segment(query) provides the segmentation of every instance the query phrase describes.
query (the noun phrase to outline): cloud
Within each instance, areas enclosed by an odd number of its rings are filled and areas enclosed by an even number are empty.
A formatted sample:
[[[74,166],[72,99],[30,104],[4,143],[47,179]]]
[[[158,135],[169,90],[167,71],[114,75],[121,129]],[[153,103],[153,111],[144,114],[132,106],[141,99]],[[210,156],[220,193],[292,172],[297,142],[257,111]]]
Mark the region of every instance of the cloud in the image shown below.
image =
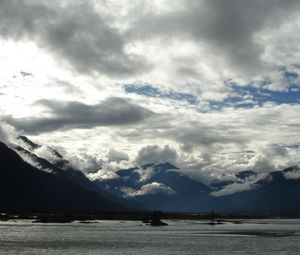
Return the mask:
[[[181,101],[185,101],[190,104],[195,104],[197,103],[197,99],[195,95],[190,94],[186,93],[181,93],[174,91],[161,91],[161,90],[150,85],[139,85],[125,84],[123,87],[126,92],[149,97],[168,98],[174,100]]]
[[[154,175],[156,171],[152,167],[148,167],[144,169],[145,168],[140,167],[137,167],[137,168],[134,172],[138,173],[140,178],[139,181],[142,182],[146,182],[148,180]]]
[[[35,149],[34,149],[33,153],[39,157],[43,158],[47,160],[52,163],[55,163],[62,160],[62,158],[57,155],[55,151],[47,146],[43,145],[42,145]]]
[[[127,161],[129,160],[129,156],[126,153],[112,149],[110,149],[107,155],[108,162],[115,162],[120,163],[122,161]]]
[[[83,154],[85,155],[80,155],[77,153],[74,154],[67,154],[66,160],[67,158],[69,163],[73,168],[78,169],[87,174],[92,173],[96,173],[101,166],[102,168],[103,163],[104,163],[103,159],[100,158],[96,156]],[[68,155],[70,156],[69,158]]]
[[[135,104],[128,99],[111,97],[95,105],[88,105],[77,102],[61,102],[57,101],[41,100],[35,103],[43,106],[47,109],[51,116],[38,118],[24,118],[15,119],[8,116],[3,118],[9,123],[20,129],[21,129],[28,133],[36,133],[49,132],[61,129],[66,130],[77,128],[87,129],[99,126],[118,126],[135,124],[154,115],[154,113],[147,109]]]
[[[53,55],[58,62],[73,67],[80,73],[106,75],[113,79],[152,80],[167,87],[175,85],[189,87],[195,87],[199,90],[211,88],[226,79],[234,78],[240,81],[248,81],[258,76],[266,76],[271,68],[278,67],[279,59],[285,66],[297,62],[296,52],[299,38],[294,31],[299,30],[298,18],[300,3],[296,0],[288,0],[284,2],[277,0],[267,0],[263,1],[253,0],[242,3],[238,0],[229,0],[225,2],[216,0],[201,0],[197,1],[187,0],[164,1],[164,4],[148,0],[142,4],[138,1],[123,1],[119,3],[112,1],[95,1],[89,0],[65,1],[1,0],[0,5],[0,34],[2,38],[25,42],[31,40],[40,48]],[[269,86],[270,89],[282,89],[274,79],[274,86]],[[277,43],[280,39],[284,43]]]
[[[287,166],[294,165],[299,161],[299,147],[290,147],[291,144],[298,144],[298,128],[299,118],[297,114],[299,105],[287,105],[265,104],[260,107],[255,107],[247,109],[229,108],[219,111],[201,113],[191,110],[182,110],[165,116],[158,122],[148,122],[146,126],[141,126],[128,130],[117,131],[117,136],[132,143],[136,151],[139,144],[154,144],[140,148],[134,161],[138,164],[155,163],[169,161],[180,168],[188,170],[198,170],[200,176],[214,174],[214,178],[208,179],[227,178],[221,174],[233,174],[240,171],[251,170],[264,173],[277,170],[281,170]]]
[[[12,144],[18,144],[18,139],[17,139],[19,134],[18,133],[14,127],[8,124],[1,119],[1,116],[0,118],[0,122],[1,120],[0,127],[0,141],[4,143],[9,146]]]
[[[0,35],[5,38],[17,40],[23,40],[32,39],[42,48],[53,53],[60,62],[66,62],[80,72],[87,73],[98,73],[116,77],[122,77],[135,74],[146,68],[146,63],[140,58],[132,54],[126,53],[126,43],[119,29],[114,27],[108,23],[108,19],[101,13],[97,11],[91,1],[80,1],[69,3],[65,2],[60,4],[58,1],[39,1],[39,2],[28,0],[2,0],[0,3]]]
[[[1,125],[0,127],[0,141],[6,144],[8,143],[8,139],[7,135]]]
[[[284,175],[286,179],[300,179],[300,168],[298,167],[296,167],[291,171],[284,172]]]
[[[212,0],[161,0],[146,1],[82,0],[70,1],[0,0],[0,38],[1,50],[0,64],[1,92],[0,111],[7,121],[30,134],[34,141],[67,151],[66,157],[88,173],[111,165],[120,167],[169,161],[193,176],[210,180],[230,179],[237,172],[250,169],[256,172],[269,172],[299,163],[300,150],[298,146],[300,121],[299,115],[300,37],[299,1],[295,0],[251,0],[247,1],[231,0],[224,1]],[[33,73],[25,78],[20,72]],[[140,177],[149,178],[147,174]]]
[[[128,187],[124,187],[123,186],[122,191],[125,195],[126,196],[131,197],[140,196],[151,195],[159,193],[170,194],[175,194],[176,192],[169,187],[161,183],[155,182],[151,182],[153,183],[146,184],[142,186],[139,190],[135,190]]]
[[[121,178],[120,177],[116,172],[109,168],[105,167],[101,169],[100,169],[96,172],[95,173],[91,173],[87,174],[87,176],[90,180],[94,181],[95,180],[100,180],[98,181],[105,180],[109,180]]]
[[[237,75],[249,77],[260,74],[269,68],[263,60],[264,54],[267,49],[268,45],[262,44],[259,39],[259,34],[263,29],[268,31],[273,28],[275,29],[283,23],[288,21],[294,19],[299,12],[300,3],[296,0],[291,0],[284,2],[277,0],[258,1],[254,0],[241,3],[239,0],[230,0],[226,1],[212,0],[202,0],[197,2],[190,0],[180,0],[175,2],[169,12],[162,13],[156,12],[149,8],[144,10],[143,17],[136,19],[132,33],[133,37],[137,36],[138,40],[144,40],[144,38],[162,38],[169,41],[176,41],[192,40],[200,49],[204,49],[208,52],[207,57],[207,63],[212,64],[220,63],[218,67]]]
[[[236,193],[238,192],[247,191],[254,189],[258,186],[253,183],[249,182],[244,182],[246,183],[234,183],[226,186],[220,190],[212,192],[211,195],[217,197],[224,196]]]
[[[162,148],[157,145],[150,145],[143,148],[139,151],[137,156],[136,158],[136,162],[140,165],[142,165],[150,163],[159,163],[168,162],[173,163],[176,161],[177,157],[177,152],[173,149],[169,147],[171,146],[166,145]]]
[[[210,194],[216,197],[224,196],[240,192],[252,190],[257,188],[260,186],[259,181],[261,180],[268,181],[268,182],[272,180],[272,176],[268,173],[274,171],[274,167],[273,169],[263,169],[262,171],[258,171],[257,174],[251,175],[247,177],[243,180],[244,179],[234,179],[231,181],[235,181],[231,184],[227,185],[219,190],[213,192]]]

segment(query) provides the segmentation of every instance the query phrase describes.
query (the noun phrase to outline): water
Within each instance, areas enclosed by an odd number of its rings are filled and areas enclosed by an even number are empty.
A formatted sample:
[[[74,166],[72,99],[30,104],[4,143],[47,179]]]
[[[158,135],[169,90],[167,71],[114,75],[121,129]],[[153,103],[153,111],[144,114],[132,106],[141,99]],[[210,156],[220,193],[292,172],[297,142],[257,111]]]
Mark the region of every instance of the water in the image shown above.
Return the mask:
[[[98,254],[105,255],[124,255],[147,254],[172,255],[196,254],[205,255],[248,254],[263,255],[267,254],[286,255],[300,254],[300,220],[249,220],[241,224],[228,224],[212,226],[207,225],[200,221],[167,221],[170,226],[162,227],[153,227],[144,225],[139,222],[102,221],[90,224],[75,223],[67,224],[33,224],[29,221],[0,222],[0,255],[9,254],[17,255],[21,254],[36,255],[51,254],[60,255],[75,255],[79,254],[90,255]],[[286,233],[295,232],[286,236],[262,236],[250,235],[254,233]]]

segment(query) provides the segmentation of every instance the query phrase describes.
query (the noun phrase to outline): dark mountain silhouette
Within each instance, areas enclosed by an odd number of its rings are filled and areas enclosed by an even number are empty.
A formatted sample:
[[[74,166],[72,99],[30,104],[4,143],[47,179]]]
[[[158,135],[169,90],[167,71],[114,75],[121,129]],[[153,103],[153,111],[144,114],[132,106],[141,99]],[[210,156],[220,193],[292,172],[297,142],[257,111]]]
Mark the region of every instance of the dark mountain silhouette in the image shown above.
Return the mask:
[[[138,167],[118,171],[119,178],[104,180],[91,181],[80,171],[74,169],[62,155],[52,148],[48,148],[57,160],[51,162],[34,154],[35,150],[42,147],[23,136],[19,138],[23,145],[11,149],[2,143],[0,145],[1,168],[0,175],[0,209],[55,210],[88,210],[111,211],[140,210],[144,209],[185,212],[208,212],[212,210],[219,212],[232,212],[236,213],[245,212],[259,213],[266,212],[278,213],[300,211],[300,179],[296,178],[300,170],[298,167],[292,167],[279,171],[272,172],[261,177],[251,170],[237,173],[236,180],[222,181],[216,182],[206,185],[205,183],[183,174],[181,170],[168,162],[159,164],[149,164]],[[38,168],[26,163],[15,151],[30,159]],[[235,189],[237,184],[241,186],[249,184],[251,180],[251,189]],[[213,192],[219,191],[219,196],[223,191],[234,190],[219,197],[212,196]]]
[[[109,200],[119,204],[131,210],[145,210],[146,208],[137,202],[133,200],[127,200],[114,195],[108,192],[101,188],[93,182],[88,179],[82,172],[78,170],[73,168],[66,159],[64,159],[62,155],[55,150],[48,147],[49,151],[58,159],[53,163],[51,163],[47,160],[43,158],[39,157],[30,151],[25,149],[20,146],[15,146],[14,149],[20,153],[24,154],[28,157],[34,162],[42,169],[56,176],[67,180],[89,191],[95,192]],[[41,147],[40,145],[34,143],[26,137],[23,136],[19,138],[31,149],[35,149]]]
[[[111,187],[109,191],[119,196],[125,196],[123,191],[124,187],[136,190],[141,190],[145,186],[155,183],[161,184],[174,192],[166,192],[158,190],[159,191],[151,193],[151,192],[136,196],[135,199],[149,208],[154,210],[177,211],[181,212],[198,211],[205,211],[210,207],[211,201],[211,196],[209,195],[212,189],[204,184],[180,173],[177,167],[167,162],[160,164],[148,164],[141,167],[145,172],[151,171],[148,178],[144,180],[142,178],[138,168],[132,168],[118,171],[117,173],[120,177],[120,178],[109,180],[98,181],[98,185]]]
[[[0,208],[3,209],[28,210],[88,210],[111,211],[121,211],[126,209],[126,208],[117,203],[113,202],[98,194],[97,193],[86,190],[72,182],[60,177],[39,170],[27,163],[15,152],[4,144],[0,142],[1,171],[0,172]]]
[[[296,168],[289,168],[282,171],[278,171],[272,172],[266,177],[260,180],[255,183],[255,188],[251,190],[237,193],[221,198],[224,210],[228,210],[256,212],[262,211],[267,212],[279,212],[300,211],[300,179],[287,179],[284,174]]]
[[[171,210],[185,211],[189,211],[197,209],[197,211],[202,211],[210,204],[208,199],[211,189],[200,181],[197,181],[177,171],[173,171],[176,167],[168,163],[163,163],[165,164],[160,164],[155,167],[156,173],[150,178],[148,182],[152,183],[153,182],[161,183],[172,189],[175,193],[170,195],[166,193],[160,194],[160,201],[156,200],[153,195],[145,195],[141,200],[153,206],[153,209]],[[181,204],[182,205],[179,209],[177,206]]]
[[[255,213],[266,212],[279,212],[300,211],[300,179],[288,179],[284,176],[289,172],[299,169],[294,167],[288,168],[282,171],[272,172],[268,175],[254,182],[251,190],[237,191],[233,194],[216,197],[211,195],[212,191],[221,190],[235,183],[232,181],[221,181],[210,185],[206,185],[200,181],[184,175],[174,166],[168,163],[162,164],[149,164],[141,167],[142,169],[152,171],[149,178],[145,180],[141,180],[141,176],[139,173],[139,168],[132,168],[118,171],[119,178],[111,180],[102,180],[99,185],[112,187],[110,189],[115,195],[124,196],[124,186],[136,191],[143,189],[143,185],[148,185],[152,183],[159,183],[173,190],[173,193],[163,192],[139,194],[135,196],[138,201],[147,205],[150,209],[157,210],[173,211],[196,212],[207,212],[211,210],[222,212],[251,212]],[[242,171],[236,175],[241,185],[246,184],[248,179],[257,176],[255,172],[251,171]]]
[[[251,190],[235,193],[231,195],[220,197],[216,199],[216,209],[224,211],[232,211],[255,212],[285,212],[300,211],[300,179],[288,179],[283,175],[296,169],[296,166],[280,171],[271,172],[267,177],[257,181],[254,185],[255,188]]]

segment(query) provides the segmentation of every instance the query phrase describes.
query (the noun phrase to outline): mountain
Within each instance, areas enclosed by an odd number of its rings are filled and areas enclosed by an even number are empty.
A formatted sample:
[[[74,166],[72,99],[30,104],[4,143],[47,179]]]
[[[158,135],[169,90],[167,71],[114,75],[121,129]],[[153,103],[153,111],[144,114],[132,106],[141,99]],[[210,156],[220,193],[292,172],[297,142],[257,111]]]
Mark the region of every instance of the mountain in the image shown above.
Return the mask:
[[[22,146],[16,146],[17,151],[19,148],[21,152],[23,150],[24,153],[25,151],[29,152],[33,152],[33,151],[42,147],[41,145],[35,143],[26,137],[27,136],[19,136],[18,139],[21,145],[24,145]],[[54,166],[61,168],[67,167],[69,163],[68,160],[64,159],[62,155],[59,152],[52,148],[48,147],[47,148],[48,152],[54,157],[56,158]]]
[[[16,152],[9,148],[4,144],[0,142],[0,159],[1,163],[0,178],[0,208],[3,209],[26,210],[78,210],[117,211],[121,211],[126,209],[121,205],[109,200],[97,193],[87,190],[64,178],[45,172],[41,171],[24,161]]]
[[[16,146],[11,149],[4,144],[0,145],[1,166],[0,177],[0,208],[7,208],[57,210],[97,210],[101,211],[130,210],[158,210],[184,212],[208,212],[212,210],[219,212],[247,213],[276,212],[280,213],[300,211],[300,168],[292,167],[262,175],[250,170],[237,173],[235,177],[229,180],[225,179],[208,184],[184,174],[180,169],[170,163],[150,164],[127,169],[122,169],[117,172],[117,178],[91,181],[80,171],[72,167],[62,155],[52,148],[47,149],[56,160],[49,161],[36,155],[35,151],[42,147],[23,136],[19,138],[21,146]],[[25,162],[18,154],[22,155],[31,165]]]
[[[299,171],[300,178],[300,169],[293,167],[280,171],[272,172],[267,175],[260,177],[253,171],[243,171],[236,174],[236,181],[219,181],[209,185],[182,174],[182,172],[170,163],[165,163],[161,164],[151,164],[145,165],[140,168],[131,168],[118,171],[119,178],[108,180],[97,181],[97,184],[102,187],[106,187],[109,191],[119,196],[132,196],[141,203],[152,209],[156,209],[168,211],[189,212],[206,212],[213,210],[220,212],[232,212],[236,213],[247,212],[257,213],[264,212],[285,212],[300,211],[300,179],[288,179],[286,175]],[[221,192],[232,189],[232,192],[225,192],[224,195],[214,196],[212,194],[217,191]]]
[[[19,138],[28,150],[20,146],[15,146],[14,149],[19,153],[26,156],[32,162],[40,168],[60,178],[65,179],[79,186],[84,189],[97,193],[103,197],[109,200],[119,204],[126,208],[133,211],[140,210],[146,210],[146,208],[137,202],[133,200],[127,200],[114,195],[101,188],[97,185],[91,181],[80,171],[76,169],[69,164],[68,160],[64,159],[62,155],[54,149],[47,147],[50,153],[52,153],[56,158],[55,162],[50,163],[49,161],[43,158],[39,157],[32,152],[36,149],[41,147],[41,145],[36,144],[24,136],[20,136]]]
[[[134,196],[135,199],[144,205],[151,209],[156,209],[168,211],[188,212],[193,211],[207,211],[211,204],[210,197],[211,188],[201,182],[197,181],[190,177],[182,174],[178,170],[175,166],[167,162],[168,163],[156,164],[152,164],[144,165],[140,168],[132,168],[118,171],[119,178],[108,180],[97,181],[97,184],[102,187],[109,187],[109,191],[119,196]]]
[[[294,171],[300,171],[296,166],[279,171],[271,172],[265,177],[259,180],[253,184],[253,189],[246,191],[238,192],[227,196],[223,196],[216,199],[216,209],[223,211],[232,211],[255,212],[287,212],[300,211],[300,179],[288,179],[285,175]]]

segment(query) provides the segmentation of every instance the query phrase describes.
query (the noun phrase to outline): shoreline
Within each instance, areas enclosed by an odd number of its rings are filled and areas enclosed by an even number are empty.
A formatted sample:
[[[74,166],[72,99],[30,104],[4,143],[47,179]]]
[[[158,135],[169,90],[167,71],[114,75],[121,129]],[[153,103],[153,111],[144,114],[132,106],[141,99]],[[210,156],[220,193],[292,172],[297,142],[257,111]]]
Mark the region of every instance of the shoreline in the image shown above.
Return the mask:
[[[31,220],[36,223],[67,223],[77,221],[86,223],[93,222],[100,220],[133,221],[147,221],[150,219],[153,212],[96,212],[86,212],[82,213],[78,212],[19,212],[0,212],[0,221],[19,220]],[[300,213],[295,213],[275,214],[267,213],[255,214],[251,213],[235,214],[230,214],[220,213],[215,215],[214,222],[215,225],[227,223],[242,224],[242,220],[259,219],[300,219]],[[161,220],[200,220],[211,221],[211,217],[210,213],[189,213],[167,212],[161,212]]]

